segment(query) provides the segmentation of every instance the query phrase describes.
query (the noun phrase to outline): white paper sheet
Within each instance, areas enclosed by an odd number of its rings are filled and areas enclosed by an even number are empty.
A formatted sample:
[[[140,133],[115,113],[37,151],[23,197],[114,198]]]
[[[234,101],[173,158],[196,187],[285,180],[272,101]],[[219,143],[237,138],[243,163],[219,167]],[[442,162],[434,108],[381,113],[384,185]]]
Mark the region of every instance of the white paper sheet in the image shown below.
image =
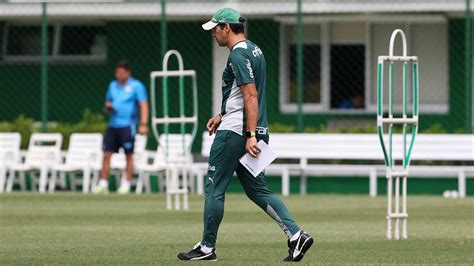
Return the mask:
[[[252,157],[248,152],[240,158],[240,162],[255,178],[259,174],[269,165],[275,160],[277,156],[275,152],[261,139],[257,144],[261,151],[257,158]]]

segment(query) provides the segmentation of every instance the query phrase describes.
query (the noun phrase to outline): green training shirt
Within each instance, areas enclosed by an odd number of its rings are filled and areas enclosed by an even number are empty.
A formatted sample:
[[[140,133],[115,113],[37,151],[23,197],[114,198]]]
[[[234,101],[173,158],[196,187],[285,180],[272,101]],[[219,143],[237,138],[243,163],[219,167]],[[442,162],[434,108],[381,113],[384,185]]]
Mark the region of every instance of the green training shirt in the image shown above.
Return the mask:
[[[258,96],[258,116],[257,127],[267,128],[266,103],[265,97],[266,93],[265,89],[266,83],[266,64],[264,56],[259,47],[246,39],[234,45],[230,52],[225,69],[222,76],[222,93],[223,97],[221,110],[222,118],[221,123],[218,130],[230,130],[244,136],[246,129],[246,119],[244,107],[244,98],[240,86],[244,84],[255,83]]]

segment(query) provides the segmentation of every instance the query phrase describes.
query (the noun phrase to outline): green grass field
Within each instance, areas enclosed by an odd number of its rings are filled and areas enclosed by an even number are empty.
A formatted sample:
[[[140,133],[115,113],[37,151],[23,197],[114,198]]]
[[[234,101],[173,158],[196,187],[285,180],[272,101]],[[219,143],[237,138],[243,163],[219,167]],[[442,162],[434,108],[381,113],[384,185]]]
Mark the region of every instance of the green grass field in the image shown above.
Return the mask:
[[[14,193],[0,195],[0,264],[160,264],[165,265],[185,263],[176,260],[176,253],[190,249],[200,239],[202,230],[202,210],[203,198],[194,196],[190,200],[191,211],[165,211],[165,198],[163,194],[121,196],[117,195],[100,196],[59,193],[48,195]],[[409,240],[389,241],[385,239],[385,197],[371,198],[367,196],[314,195],[302,197],[294,196],[284,199],[297,222],[316,238],[316,242],[304,258],[303,263],[310,264],[474,264],[474,199],[444,199],[440,196],[409,196]],[[287,252],[286,239],[276,224],[242,194],[228,194],[226,201],[226,213],[220,229],[217,248],[218,264],[241,265],[268,265],[279,264]]]

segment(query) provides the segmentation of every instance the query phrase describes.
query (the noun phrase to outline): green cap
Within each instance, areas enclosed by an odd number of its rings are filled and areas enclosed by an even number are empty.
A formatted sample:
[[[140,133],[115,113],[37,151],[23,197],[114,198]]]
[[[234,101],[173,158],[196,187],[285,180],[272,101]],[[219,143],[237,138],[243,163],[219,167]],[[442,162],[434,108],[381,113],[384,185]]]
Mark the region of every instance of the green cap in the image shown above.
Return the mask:
[[[234,24],[241,23],[239,20],[240,16],[239,12],[231,8],[225,8],[218,10],[213,16],[211,20],[203,24],[202,27],[205,30],[210,30],[214,28],[216,26],[221,23],[227,23]]]

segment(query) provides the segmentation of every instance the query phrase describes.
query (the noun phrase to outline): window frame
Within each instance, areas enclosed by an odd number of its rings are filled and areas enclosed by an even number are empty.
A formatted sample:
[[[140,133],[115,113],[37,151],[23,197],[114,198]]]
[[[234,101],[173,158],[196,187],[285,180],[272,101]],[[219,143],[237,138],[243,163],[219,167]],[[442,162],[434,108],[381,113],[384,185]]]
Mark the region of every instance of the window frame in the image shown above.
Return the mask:
[[[434,24],[447,23],[445,17],[432,15],[420,17],[412,16],[389,16],[365,17],[367,16],[331,16],[317,17],[311,16],[305,17],[304,26],[309,25],[321,25],[321,89],[321,103],[316,104],[308,103],[303,104],[302,108],[303,112],[311,114],[374,114],[377,110],[377,103],[371,103],[372,94],[376,93],[376,89],[372,89],[372,75],[377,75],[371,72],[372,66],[377,63],[372,61],[372,25],[399,23],[410,29],[405,32],[408,40],[411,40],[411,28],[413,24]],[[330,109],[330,47],[332,43],[337,44],[341,42],[332,42],[330,36],[331,22],[364,22],[366,34],[364,42],[342,42],[347,44],[361,44],[365,45],[365,68],[364,72],[365,84],[365,108],[357,109]],[[287,63],[289,58],[289,41],[286,35],[286,27],[296,25],[296,20],[292,17],[284,16],[276,19],[280,24],[280,38],[279,57],[280,61],[279,72],[279,109],[281,113],[289,114],[293,114],[297,113],[297,103],[289,103],[288,91],[289,89],[289,67]],[[448,98],[445,99],[445,103],[439,104],[420,103],[420,111],[429,114],[445,114],[449,112],[449,64],[446,67],[446,74],[447,80],[446,89],[448,94]],[[395,112],[402,112],[402,104],[394,105]],[[412,42],[408,41],[408,50],[411,51]],[[446,50],[446,56],[449,61],[449,54]],[[449,43],[449,32],[447,32],[447,40]]]
[[[447,98],[445,99],[445,103],[423,103],[420,101],[419,105],[419,109],[421,113],[433,114],[449,114],[449,95],[450,91],[449,80],[449,63],[446,65],[446,82]],[[412,25],[417,24],[439,24],[443,23],[448,24],[444,19],[443,21],[432,19],[434,20],[419,20],[409,20],[405,21],[404,25],[407,30],[404,30],[406,36],[407,42],[407,46],[408,54],[410,54],[412,50],[413,45],[412,41]],[[377,113],[377,103],[371,103],[370,98],[366,97],[366,113]],[[375,24],[392,24],[395,22],[402,22],[399,20],[388,20],[384,21],[368,22],[368,32],[372,33],[371,27]],[[446,56],[448,63],[449,61],[449,30],[447,27],[446,38],[447,42],[446,47]],[[393,108],[395,113],[401,113],[403,109],[403,104],[394,104]],[[384,112],[387,111],[388,113],[388,105],[384,101]],[[367,83],[372,84],[372,76],[370,75]],[[423,85],[420,78],[420,89]],[[376,90],[371,91],[369,86],[369,92],[376,92]],[[385,67],[389,67],[387,63],[384,63]],[[389,42],[387,39],[387,48]],[[372,71],[368,70],[369,74]],[[384,93],[388,93],[385,90]],[[409,97],[409,101],[412,99]],[[368,96],[372,96],[371,94]]]
[[[348,113],[346,112],[355,113],[365,113],[366,111],[369,98],[371,96],[370,85],[370,81],[367,80],[367,74],[371,69],[366,65],[370,63],[370,58],[371,54],[368,48],[368,44],[370,39],[369,33],[367,30],[367,22],[366,25],[365,34],[366,38],[362,41],[333,41],[329,37],[328,43],[328,50],[327,48],[328,56],[328,60],[327,71],[328,75],[327,95],[327,107],[326,112],[335,113]],[[330,51],[332,45],[364,45],[364,108],[353,108],[347,109],[335,108],[331,108],[331,77],[330,73],[331,69],[331,49]],[[331,29],[329,25],[328,28],[329,36],[330,36]]]
[[[291,43],[285,35],[286,31],[286,27],[297,25],[293,23],[280,23],[280,48],[279,85],[279,108],[282,113],[297,113],[297,103],[289,103],[289,67],[288,63],[289,59],[289,46]],[[324,43],[324,36],[328,34],[326,31],[324,23],[307,23],[304,25],[319,25],[321,29],[320,34],[320,40],[319,44],[321,48],[320,51],[321,65],[320,69],[321,83],[321,103],[303,103],[302,108],[303,112],[310,113],[322,112],[325,108],[324,104],[327,97],[326,92],[326,88],[328,84],[328,76],[325,71],[328,71],[324,64],[328,59],[323,57],[328,54],[324,50],[328,48]]]
[[[53,27],[53,39],[51,55],[48,56],[48,61],[53,62],[105,62],[107,59],[107,44],[105,54],[101,55],[60,55],[60,45],[62,29],[65,26],[103,26],[105,29],[105,23],[96,21],[89,21],[87,22],[52,22],[47,25]],[[32,22],[6,22],[4,26],[4,30],[2,38],[1,57],[0,62],[12,62],[16,63],[18,62],[23,63],[32,62],[39,63],[41,59],[41,55],[8,55],[7,53],[9,32],[11,26],[38,26],[38,23]]]

